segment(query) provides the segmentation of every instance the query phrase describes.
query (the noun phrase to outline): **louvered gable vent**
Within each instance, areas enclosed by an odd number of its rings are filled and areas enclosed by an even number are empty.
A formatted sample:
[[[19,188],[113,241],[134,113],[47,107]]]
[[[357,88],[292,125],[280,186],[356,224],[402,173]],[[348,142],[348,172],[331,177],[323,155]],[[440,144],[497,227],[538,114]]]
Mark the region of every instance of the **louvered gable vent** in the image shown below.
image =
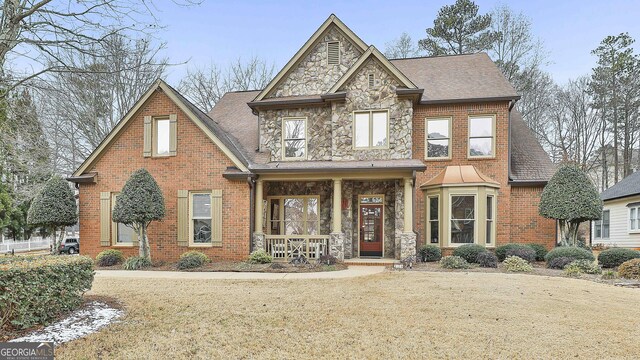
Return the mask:
[[[339,64],[340,56],[340,49],[339,45],[340,43],[336,41],[337,42],[328,42],[327,45],[327,51],[328,55],[327,62],[328,60],[328,65],[337,65]]]

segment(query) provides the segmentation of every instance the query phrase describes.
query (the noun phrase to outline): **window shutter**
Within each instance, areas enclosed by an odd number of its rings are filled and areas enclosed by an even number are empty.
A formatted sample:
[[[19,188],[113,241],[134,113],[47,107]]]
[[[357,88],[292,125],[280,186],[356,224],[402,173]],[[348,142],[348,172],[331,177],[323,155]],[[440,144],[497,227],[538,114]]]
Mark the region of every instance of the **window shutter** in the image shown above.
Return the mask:
[[[177,241],[179,246],[187,247],[189,243],[189,216],[188,211],[189,203],[188,199],[189,193],[187,190],[178,190],[177,221]]]
[[[222,245],[222,221],[223,217],[222,200],[222,190],[212,190],[212,245]]]
[[[328,60],[327,61],[329,65],[337,65],[339,64],[340,54],[339,42],[328,42],[327,45]]]
[[[143,156],[146,157],[151,157],[152,155],[152,120],[151,116],[144,116],[144,132],[143,139],[144,137],[143,152]]]
[[[111,198],[111,192],[100,192],[100,246],[111,246],[111,240],[111,204],[110,202]]]
[[[170,117],[170,156],[175,156],[177,152],[177,115],[175,114],[171,114]]]

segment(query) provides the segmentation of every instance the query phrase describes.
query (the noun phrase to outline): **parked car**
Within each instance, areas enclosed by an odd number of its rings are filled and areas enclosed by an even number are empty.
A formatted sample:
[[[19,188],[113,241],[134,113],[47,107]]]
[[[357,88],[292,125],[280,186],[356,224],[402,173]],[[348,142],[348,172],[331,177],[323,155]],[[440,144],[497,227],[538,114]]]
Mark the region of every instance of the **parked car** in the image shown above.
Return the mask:
[[[66,238],[60,245],[60,253],[76,254],[80,252],[79,238]]]

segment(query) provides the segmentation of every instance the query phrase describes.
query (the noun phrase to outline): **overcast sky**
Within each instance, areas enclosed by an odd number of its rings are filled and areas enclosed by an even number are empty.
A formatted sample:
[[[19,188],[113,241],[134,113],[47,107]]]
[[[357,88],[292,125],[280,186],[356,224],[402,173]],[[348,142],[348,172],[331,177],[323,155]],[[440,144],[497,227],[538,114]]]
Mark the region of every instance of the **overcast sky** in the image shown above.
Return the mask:
[[[188,65],[171,68],[167,81],[176,85],[184,74],[187,67],[204,66],[212,62],[224,66],[238,57],[247,58],[256,55],[275,65],[278,71],[294,54],[330,14],[334,13],[368,44],[372,44],[384,51],[385,44],[406,31],[416,41],[424,37],[426,28],[431,27],[440,7],[455,1],[412,0],[392,1],[281,1],[215,1],[209,0],[198,6],[182,7],[163,0],[157,3],[159,10],[158,18],[167,28],[157,36],[167,42],[166,55],[174,62],[188,61]],[[489,0],[477,0],[481,13],[488,12],[500,3],[506,3],[516,11],[522,11],[532,20],[534,34],[542,40],[548,53],[550,63],[547,68],[557,82],[562,83],[569,79],[589,73],[596,60],[590,53],[605,36],[627,32],[640,41],[640,1],[607,1],[585,0],[581,1],[547,0],[502,2]],[[640,42],[636,46],[640,53]]]

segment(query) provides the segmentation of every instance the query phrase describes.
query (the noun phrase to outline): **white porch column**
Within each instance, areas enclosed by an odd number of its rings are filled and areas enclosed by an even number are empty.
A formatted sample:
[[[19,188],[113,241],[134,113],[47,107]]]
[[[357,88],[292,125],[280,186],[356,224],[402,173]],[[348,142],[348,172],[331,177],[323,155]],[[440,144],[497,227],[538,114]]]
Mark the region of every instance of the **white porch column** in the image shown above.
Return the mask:
[[[413,231],[413,178],[405,178],[404,181],[404,232],[409,233]]]
[[[341,215],[342,191],[341,187],[342,179],[333,179],[333,203],[332,224],[333,222],[332,231],[334,233],[341,233],[341,221],[342,223]]]
[[[263,234],[263,180],[257,180],[256,183],[255,206],[255,227],[254,231],[258,234]]]

